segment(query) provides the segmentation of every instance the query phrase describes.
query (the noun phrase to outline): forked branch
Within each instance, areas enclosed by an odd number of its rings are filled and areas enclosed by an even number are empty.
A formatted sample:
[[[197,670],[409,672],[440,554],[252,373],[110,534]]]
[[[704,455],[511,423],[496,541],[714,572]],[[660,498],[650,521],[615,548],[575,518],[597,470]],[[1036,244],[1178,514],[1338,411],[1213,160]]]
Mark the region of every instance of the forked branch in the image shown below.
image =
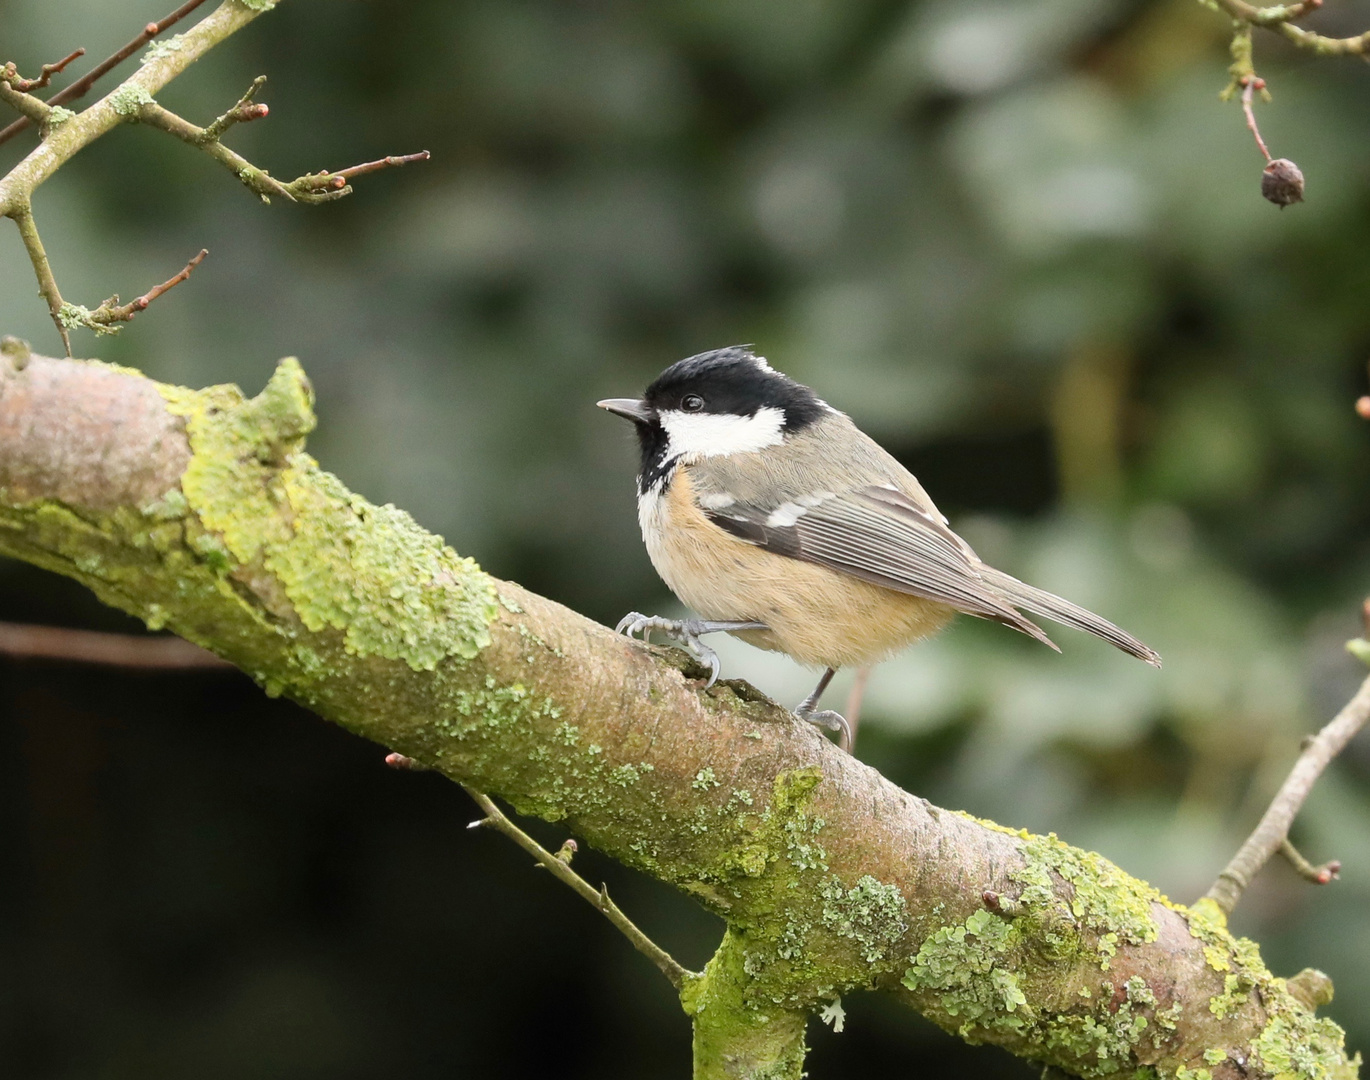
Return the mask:
[[[56,94],[46,103],[50,106],[59,106],[84,96],[96,81],[149,42],[203,4],[206,0],[191,0],[158,22],[147,24],[141,33],[85,75]],[[29,125],[29,118],[25,116],[0,130],[0,145],[12,138]],[[86,50],[82,49],[73,54],[72,58],[82,54]]]
[[[1319,732],[1307,740],[1297,761],[1257,826],[1205,895],[1226,914],[1230,914],[1255,875],[1274,854],[1281,851],[1305,878],[1320,884],[1329,882],[1341,868],[1339,863],[1329,863],[1322,867],[1314,867],[1294,849],[1288,838],[1290,827],[1316,782],[1331,762],[1370,719],[1370,680],[1369,676],[1348,704]],[[1362,638],[1350,646],[1359,655],[1370,647]]]
[[[335,200],[350,194],[352,189],[348,182],[351,177],[388,167],[428,160],[429,151],[390,157],[341,170],[307,174],[289,182],[282,182],[224,145],[218,136],[234,123],[267,115],[265,106],[250,104],[252,95],[264,80],[259,79],[235,107],[207,127],[201,128],[154,102],[141,103],[132,117],[138,121],[166,132],[203,151],[234,174],[236,178],[266,203],[275,195],[291,202],[314,204]]]
[[[1240,23],[1261,27],[1280,34],[1298,47],[1324,56],[1363,55],[1370,51],[1370,31],[1345,38],[1333,38],[1305,30],[1295,25],[1295,21],[1322,6],[1322,0],[1303,0],[1292,4],[1267,7],[1258,7],[1243,0],[1213,0],[1218,7]]]
[[[183,5],[160,23],[148,24],[135,40],[77,83],[46,103],[32,93],[81,54],[79,50],[56,64],[46,65],[37,79],[23,78],[13,62],[0,67],[0,98],[42,129],[42,144],[0,180],[0,213],[16,221],[43,297],[69,357],[71,353],[70,330],[79,326],[101,334],[113,333],[170,288],[185,280],[204,255],[197,256],[178,274],[126,305],[113,296],[93,310],[64,300],[33,218],[32,193],[75,153],[122,123],[142,122],[178,137],[219,161],[266,203],[275,195],[295,203],[320,203],[344,197],[352,191],[349,180],[356,176],[429,158],[428,152],[388,157],[339,170],[309,174],[283,183],[223,145],[222,138],[233,126],[267,117],[269,108],[253,99],[266,80],[258,77],[238,102],[203,129],[161,107],[153,96],[192,62],[273,5],[265,0],[228,0],[198,24],[162,48],[149,50],[140,69],[109,95],[77,116],[58,105],[85,91],[94,79],[200,5],[201,0]]]

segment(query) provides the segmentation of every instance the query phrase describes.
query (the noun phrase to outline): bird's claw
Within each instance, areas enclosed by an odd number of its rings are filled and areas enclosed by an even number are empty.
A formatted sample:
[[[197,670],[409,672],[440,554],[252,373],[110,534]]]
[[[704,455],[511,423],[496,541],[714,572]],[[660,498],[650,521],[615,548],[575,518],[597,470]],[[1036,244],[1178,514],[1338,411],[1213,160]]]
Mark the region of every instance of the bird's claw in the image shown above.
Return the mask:
[[[853,741],[850,725],[843,715],[833,710],[821,710],[805,709],[801,706],[794,714],[799,718],[826,730],[838,733],[838,744],[841,749],[850,753]]]
[[[682,645],[711,670],[705,689],[712,687],[717,680],[721,670],[721,664],[716,652],[700,640],[700,635],[711,631],[709,624],[699,619],[675,620],[659,616],[647,616],[637,612],[630,612],[616,625],[616,631],[631,638],[640,635],[643,642],[650,642],[650,635],[653,630],[661,631]]]

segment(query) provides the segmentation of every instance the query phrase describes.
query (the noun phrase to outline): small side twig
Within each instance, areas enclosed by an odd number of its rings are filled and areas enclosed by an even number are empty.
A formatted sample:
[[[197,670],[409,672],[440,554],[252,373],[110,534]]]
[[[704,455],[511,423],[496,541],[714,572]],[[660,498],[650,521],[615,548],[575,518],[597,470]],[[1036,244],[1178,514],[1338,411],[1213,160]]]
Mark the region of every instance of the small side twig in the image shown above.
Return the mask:
[[[230,669],[230,663],[186,640],[175,637],[149,637],[48,626],[0,622],[0,656],[29,660],[34,659],[72,662],[144,670]]]
[[[1330,763],[1370,719],[1370,680],[1368,676],[1349,703],[1320,731],[1306,742],[1298,759],[1257,826],[1206,894],[1225,914],[1230,914],[1255,875],[1274,854],[1288,846],[1285,854],[1301,873],[1307,868],[1321,884],[1321,874],[1327,870],[1329,882],[1341,865],[1330,863],[1321,868],[1311,866],[1289,845],[1288,834],[1293,821],[1318,779]],[[1370,643],[1360,639],[1348,645],[1352,652],[1364,659],[1370,655]],[[1370,602],[1367,602],[1367,622],[1370,622]]]
[[[1255,117],[1253,107],[1253,95],[1256,90],[1265,90],[1266,85],[1264,79],[1256,77],[1245,78],[1241,98],[1241,102],[1245,114],[1247,126],[1253,135],[1257,145],[1267,162],[1271,161],[1272,157],[1260,133]]]
[[[1287,838],[1280,845],[1279,852],[1302,877],[1314,884],[1325,885],[1338,878],[1341,868],[1341,862],[1335,859],[1321,866],[1312,865]]]
[[[22,114],[24,119],[43,124],[48,120],[52,110],[50,106],[38,98],[18,88],[28,82],[19,75],[17,68],[11,61],[0,67],[0,100]]]
[[[424,151],[406,155],[395,155],[343,169],[329,174],[319,174],[331,176],[334,180],[341,179],[345,181],[354,177],[392,167],[396,167],[411,163],[426,161],[430,159],[430,152]]]
[[[1243,25],[1258,26],[1279,33],[1298,47],[1323,56],[1346,55],[1365,55],[1370,52],[1370,32],[1345,38],[1332,38],[1302,29],[1294,24],[1294,20],[1321,6],[1321,0],[1301,0],[1295,3],[1261,8],[1242,0],[1214,0],[1216,6]]]
[[[213,132],[224,116],[207,128],[201,128],[153,101],[141,105],[133,118],[174,136],[204,151],[231,171],[242,183],[267,203],[273,195],[293,202],[316,204],[344,197],[353,191],[348,181],[351,177],[393,166],[429,160],[429,151],[386,158],[341,170],[307,174],[287,183],[276,179],[224,145]]]
[[[11,81],[11,86],[16,90],[23,93],[28,93],[33,90],[43,88],[50,84],[52,75],[59,73],[75,60],[86,53],[84,48],[78,48],[63,59],[53,64],[46,64],[42,66],[39,78],[35,79],[15,79]]]
[[[548,851],[515,825],[488,796],[464,784],[464,789],[485,813],[486,817],[473,823],[470,827],[487,826],[507,836],[536,859],[539,865],[550,872],[603,914],[632,943],[635,948],[653,962],[677,990],[681,989],[687,980],[694,976],[636,926],[609,897],[606,886],[601,885],[598,891],[570,867],[569,860]]]
[[[204,129],[204,141],[217,141],[232,126],[237,123],[248,122],[266,117],[269,112],[268,106],[262,103],[255,103],[253,99],[267,81],[267,76],[258,76],[234,107],[223,114]]]
[[[50,106],[57,106],[84,96],[96,81],[156,37],[199,7],[206,0],[190,0],[157,23],[148,23],[140,34],[85,75],[54,95],[46,104]],[[0,145],[12,138],[29,125],[30,121],[27,116],[12,123],[0,131]]]
[[[172,288],[188,279],[192,272],[208,255],[208,249],[203,249],[177,274],[129,302],[121,305],[117,294],[104,301],[100,307],[87,313],[81,313],[76,317],[80,324],[105,334],[119,329],[114,324],[130,321],[153,302]]]

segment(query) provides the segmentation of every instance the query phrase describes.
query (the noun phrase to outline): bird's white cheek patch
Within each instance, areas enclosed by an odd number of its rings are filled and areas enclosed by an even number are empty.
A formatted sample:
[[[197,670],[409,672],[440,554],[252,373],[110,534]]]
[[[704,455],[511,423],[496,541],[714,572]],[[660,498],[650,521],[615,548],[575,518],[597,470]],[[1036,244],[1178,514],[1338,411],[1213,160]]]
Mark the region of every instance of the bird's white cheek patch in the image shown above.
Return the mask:
[[[704,457],[753,452],[781,443],[783,439],[784,411],[774,407],[762,407],[752,416],[723,413],[686,413],[672,410],[659,413],[659,421],[669,437],[669,456],[693,456]]]

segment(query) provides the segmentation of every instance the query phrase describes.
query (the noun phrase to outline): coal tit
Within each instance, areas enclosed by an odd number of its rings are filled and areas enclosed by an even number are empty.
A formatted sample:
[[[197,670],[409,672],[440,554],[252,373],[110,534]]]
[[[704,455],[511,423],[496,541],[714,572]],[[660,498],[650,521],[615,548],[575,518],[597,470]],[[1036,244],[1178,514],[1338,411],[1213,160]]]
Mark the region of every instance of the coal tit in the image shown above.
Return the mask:
[[[703,618],[677,621],[630,612],[617,628],[630,635],[660,630],[683,642],[711,667],[710,685],[718,677],[718,658],[699,636],[720,630],[826,671],[816,688],[795,710],[799,717],[838,732],[844,748],[851,746],[847,722],[836,712],[818,709],[819,700],[838,667],[870,665],[939,630],[957,611],[1000,622],[1057,648],[1025,612],[1091,633],[1159,668],[1157,652],[1094,613],[985,565],[949,525],[915,477],[841,413],[745,347],[735,346],[694,355],[667,368],[638,399],[608,399],[597,405],[634,422],[639,442],[638,508],[641,530],[652,563],[671,590]]]

